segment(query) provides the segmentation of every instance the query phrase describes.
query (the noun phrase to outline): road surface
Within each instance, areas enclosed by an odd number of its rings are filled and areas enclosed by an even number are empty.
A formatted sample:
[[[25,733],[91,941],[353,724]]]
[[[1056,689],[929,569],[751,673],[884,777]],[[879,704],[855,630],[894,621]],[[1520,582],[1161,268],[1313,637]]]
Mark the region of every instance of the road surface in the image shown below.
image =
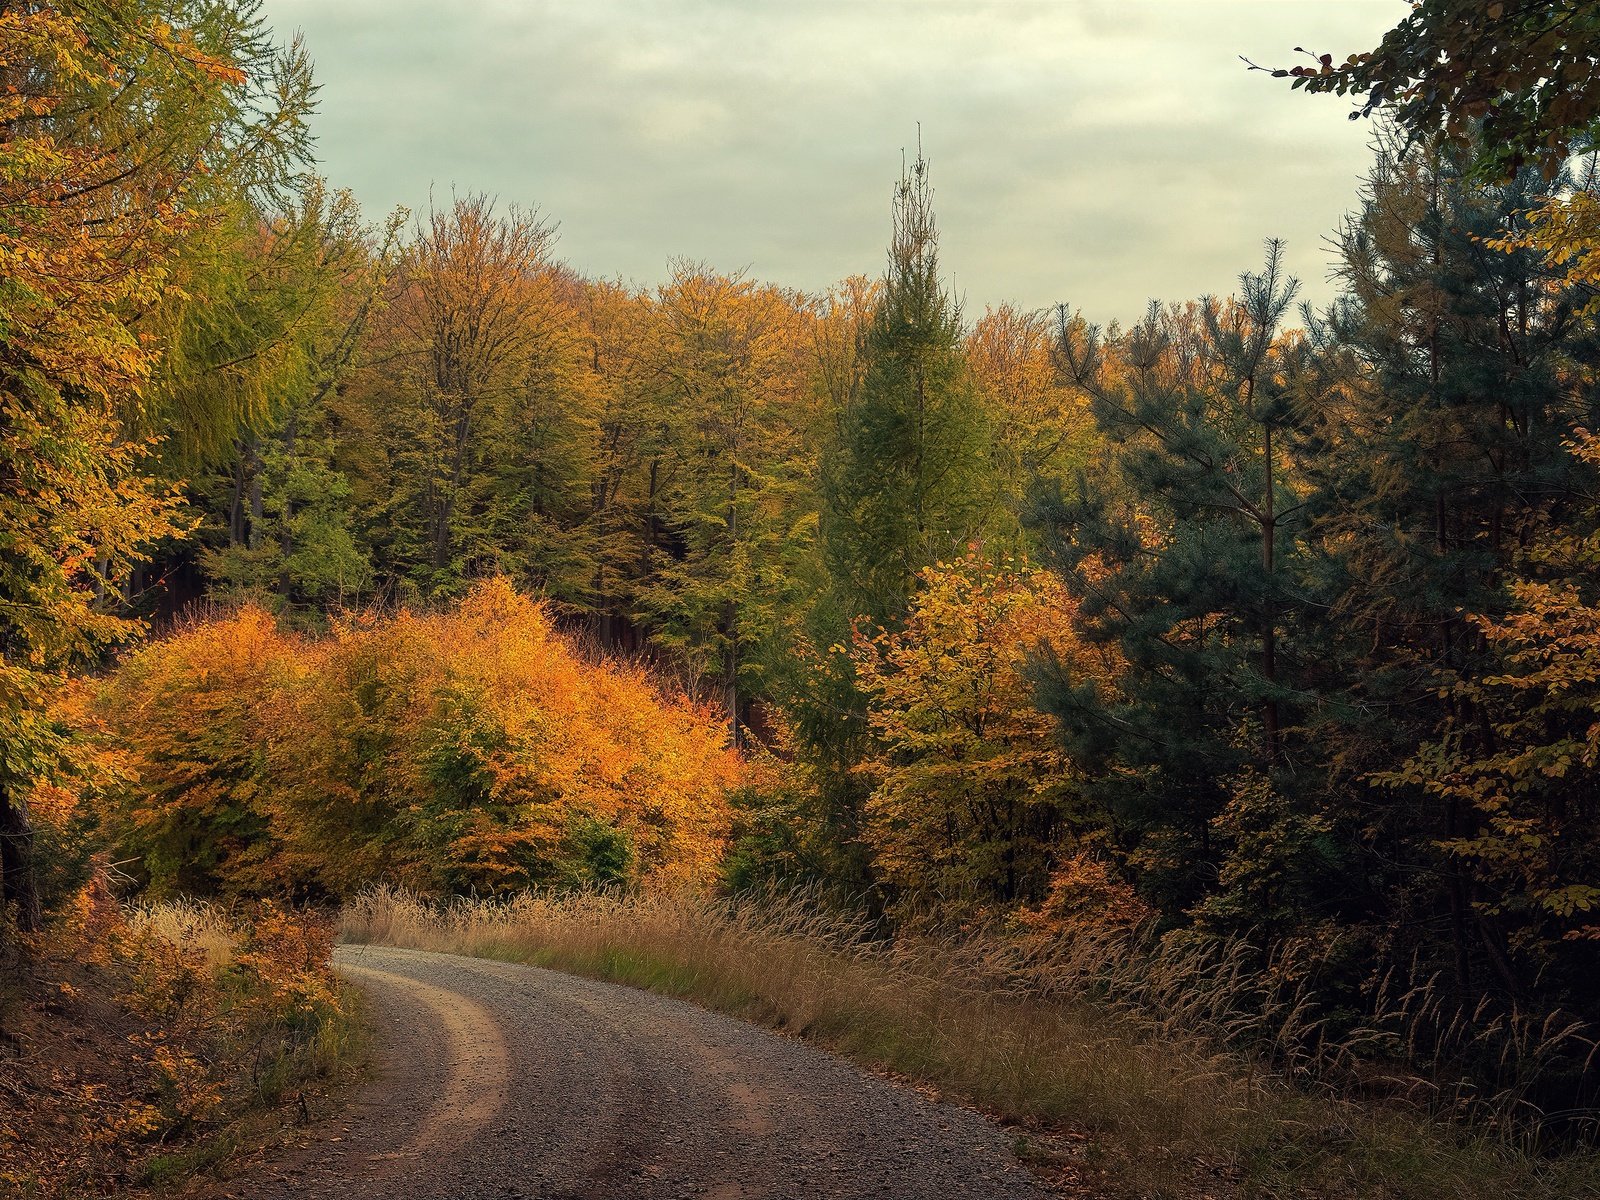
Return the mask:
[[[1014,1159],[1008,1135],[970,1110],[930,1101],[803,1043],[673,999],[521,965],[380,947],[344,946],[336,952],[336,965],[368,997],[375,1041],[376,1074],[344,1113],[276,1163],[262,1164],[215,1193],[257,1200],[322,1197],[331,1200],[614,1200],[824,1200],[830,1198],[913,1200],[1042,1200],[1044,1191]]]

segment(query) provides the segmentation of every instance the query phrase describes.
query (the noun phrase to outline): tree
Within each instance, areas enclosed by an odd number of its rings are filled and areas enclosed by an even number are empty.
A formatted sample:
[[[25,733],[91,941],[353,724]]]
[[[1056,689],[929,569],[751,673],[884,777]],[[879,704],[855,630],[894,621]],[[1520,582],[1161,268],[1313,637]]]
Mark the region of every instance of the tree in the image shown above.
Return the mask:
[[[1087,408],[1087,397],[1057,365],[1054,326],[1048,311],[1024,312],[1006,303],[985,313],[965,339],[965,357],[981,403],[991,423],[994,467],[1005,502],[1012,508],[1012,519],[1019,526],[1030,491],[1038,479],[1068,479],[1085,470],[1095,450],[1094,425]]]
[[[781,625],[791,586],[787,564],[797,550],[794,536],[809,498],[797,458],[798,440],[808,424],[807,314],[792,295],[681,262],[657,299],[656,372],[670,413],[671,481],[663,491],[664,544],[653,549],[650,577],[641,591],[641,613],[655,642],[681,652],[720,692],[736,746],[740,742],[749,693],[759,687],[761,666]]]
[[[136,630],[103,602],[152,542],[179,530],[174,494],[152,474],[151,447],[136,431],[161,345],[136,324],[136,315],[157,305],[176,255],[210,217],[208,180],[220,173],[269,189],[285,179],[301,149],[311,81],[303,56],[275,48],[250,3],[160,4],[129,0],[108,4],[8,7],[0,16],[0,275],[0,864],[5,898],[25,929],[41,919],[32,873],[26,794],[57,770],[64,739],[45,709],[65,670]]]
[[[1557,176],[1574,143],[1591,132],[1600,113],[1600,5],[1591,0],[1418,0],[1372,51],[1353,53],[1337,65],[1333,53],[1312,54],[1313,64],[1271,71],[1307,92],[1363,97],[1352,119],[1382,111],[1393,116],[1410,140],[1427,144],[1440,136],[1475,150],[1478,171],[1508,177],[1525,164],[1539,167],[1548,179]]]
[[[1496,249],[1491,243],[1522,231],[1544,183],[1533,171],[1489,185],[1470,176],[1470,155],[1441,150],[1403,156],[1393,144],[1379,157],[1361,209],[1341,237],[1348,298],[1311,329],[1313,338],[1345,356],[1346,373],[1311,422],[1318,453],[1306,465],[1311,533],[1319,558],[1317,590],[1331,607],[1320,654],[1343,716],[1324,733],[1340,779],[1387,781],[1387,792],[1353,786],[1352,807],[1364,830],[1360,851],[1393,922],[1408,929],[1432,920],[1449,929],[1449,970],[1466,998],[1492,990],[1513,996],[1523,989],[1503,918],[1474,903],[1482,882],[1465,859],[1440,853],[1440,846],[1478,837],[1481,817],[1458,796],[1396,777],[1393,769],[1427,743],[1449,740],[1470,760],[1492,755],[1498,739],[1473,690],[1504,667],[1471,614],[1498,621],[1527,542],[1545,522],[1566,520],[1584,477],[1563,441],[1566,431],[1594,416],[1594,334],[1575,316],[1582,303],[1541,252]]]
[[[601,378],[584,316],[591,286],[564,267],[553,264],[538,271],[531,284],[541,296],[519,372],[503,395],[487,408],[482,422],[485,448],[478,468],[483,477],[483,533],[497,570],[544,595],[568,615],[592,613],[595,599],[592,591],[597,559],[592,503],[600,458]]]
[[[433,210],[402,257],[396,292],[384,316],[392,368],[386,381],[393,404],[388,423],[394,465],[405,482],[395,495],[398,523],[395,555],[424,595],[450,594],[474,573],[493,569],[493,546],[482,536],[482,481],[477,471],[484,453],[483,428],[491,406],[504,401],[525,379],[541,313],[549,298],[537,281],[554,239],[554,228],[536,213],[513,208],[498,217],[488,196],[458,198],[449,209]]]
[[[886,277],[860,348],[860,381],[836,415],[835,440],[823,463],[821,537],[829,572],[850,616],[861,615],[879,628],[892,628],[905,616],[917,571],[943,555],[957,553],[982,532],[996,506],[989,468],[987,422],[962,356],[960,309],[945,291],[938,275],[937,237],[927,163],[920,155],[896,187],[893,234]]]
[[[1059,717],[1069,756],[1093,776],[1087,792],[1105,807],[1144,866],[1146,887],[1168,912],[1198,904],[1213,884],[1222,850],[1217,828],[1249,776],[1265,779],[1269,790],[1286,786],[1284,743],[1298,665],[1286,654],[1297,567],[1290,527],[1304,508],[1300,482],[1288,468],[1283,440],[1307,380],[1305,355],[1279,326],[1298,285],[1281,271],[1281,245],[1269,241],[1263,271],[1243,274],[1239,300],[1151,312],[1119,342],[1107,345],[1096,328],[1060,316],[1058,355],[1071,380],[1087,393],[1110,460],[1068,495],[1059,488],[1043,497],[1036,516],[1053,562],[1082,601],[1080,627],[1090,641],[1120,648],[1128,663],[1125,682],[1114,688],[1070,661],[1048,666],[1040,700]]]
[[[190,496],[209,511],[200,533],[205,572],[223,593],[288,605],[322,605],[337,599],[354,600],[372,577],[370,558],[354,532],[350,481],[338,461],[342,436],[330,399],[356,367],[369,320],[388,281],[401,213],[393,214],[379,232],[364,228],[353,197],[310,183],[293,211],[274,219],[258,217],[244,238],[226,247],[206,270],[201,316],[182,314],[163,366],[163,390],[195,394],[248,393],[249,401],[220,400],[213,407],[233,415],[226,456],[193,441],[172,456],[196,476]]]
[[[1420,788],[1441,803],[1475,814],[1476,821],[1442,843],[1443,852],[1463,862],[1474,878],[1473,907],[1503,930],[1507,949],[1526,979],[1541,974],[1551,988],[1580,989],[1593,977],[1600,940],[1600,820],[1596,785],[1600,762],[1600,611],[1594,589],[1595,570],[1600,561],[1600,525],[1592,501],[1568,523],[1540,528],[1526,554],[1530,577],[1511,582],[1509,612],[1469,618],[1496,660],[1491,673],[1458,681],[1454,701],[1477,713],[1489,736],[1450,725],[1385,780],[1395,785]],[[1577,461],[1592,474],[1600,465],[1600,440],[1581,428],[1568,443]]]
[[[918,571],[945,556],[957,555],[982,534],[998,507],[988,456],[988,425],[963,358],[960,309],[945,291],[938,274],[937,237],[927,163],[920,155],[896,185],[888,269],[875,293],[858,282],[845,286],[825,307],[818,326],[819,378],[828,400],[818,466],[820,587],[807,617],[796,668],[785,689],[797,739],[805,749],[816,785],[820,823],[838,852],[837,875],[851,888],[865,885],[868,867],[859,837],[865,789],[851,770],[865,748],[866,708],[846,648],[855,629],[870,633],[898,628],[908,611]]]
[[[873,786],[866,804],[865,833],[878,873],[912,909],[1009,906],[1042,898],[1054,865],[1087,831],[1086,815],[1076,804],[1076,778],[1069,760],[1051,734],[1052,720],[1035,705],[1029,661],[1047,639],[1055,654],[1112,683],[1108,660],[1063,639],[1071,638],[1072,604],[1057,579],[1021,560],[990,561],[978,550],[924,570],[903,629],[857,639],[852,650],[858,680],[868,699],[871,745],[859,768]]]

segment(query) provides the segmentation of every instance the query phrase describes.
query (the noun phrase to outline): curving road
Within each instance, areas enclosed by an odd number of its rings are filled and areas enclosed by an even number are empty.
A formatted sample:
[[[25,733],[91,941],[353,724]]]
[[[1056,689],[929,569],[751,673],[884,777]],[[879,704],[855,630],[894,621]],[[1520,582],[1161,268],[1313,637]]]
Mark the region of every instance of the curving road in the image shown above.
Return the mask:
[[[377,1078],[342,1117],[284,1160],[229,1183],[222,1194],[260,1200],[292,1198],[442,1200],[600,1200],[892,1198],[896,1200],[1042,1200],[1044,1191],[1014,1159],[1006,1134],[976,1114],[896,1087],[810,1046],[669,998],[520,965],[389,948],[348,945],[337,950],[336,964],[368,997],[376,1039]]]

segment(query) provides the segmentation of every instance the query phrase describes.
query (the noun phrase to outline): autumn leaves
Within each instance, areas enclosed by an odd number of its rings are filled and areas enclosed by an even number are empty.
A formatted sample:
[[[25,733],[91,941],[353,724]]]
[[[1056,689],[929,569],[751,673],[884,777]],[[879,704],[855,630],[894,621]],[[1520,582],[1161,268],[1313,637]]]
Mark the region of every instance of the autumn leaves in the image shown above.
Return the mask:
[[[487,581],[447,612],[346,619],[325,639],[283,633],[269,615],[255,608],[194,626],[143,651],[107,682],[100,705],[106,738],[122,751],[130,782],[108,793],[101,816],[158,893],[347,896],[378,878],[432,892],[500,893],[532,885],[703,884],[714,878],[730,823],[727,795],[740,776],[720,722],[689,700],[664,696],[642,671],[580,655],[553,627],[547,611],[502,581]]]

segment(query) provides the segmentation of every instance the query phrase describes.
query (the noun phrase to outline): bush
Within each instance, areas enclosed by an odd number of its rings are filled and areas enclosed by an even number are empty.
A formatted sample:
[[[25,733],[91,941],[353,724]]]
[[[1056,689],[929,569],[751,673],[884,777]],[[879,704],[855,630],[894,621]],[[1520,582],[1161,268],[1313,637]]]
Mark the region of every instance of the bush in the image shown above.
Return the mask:
[[[105,816],[118,843],[160,895],[349,895],[369,881],[387,879],[428,891],[498,894],[535,884],[692,883],[714,879],[732,823],[727,795],[739,782],[740,764],[717,718],[685,699],[665,695],[640,669],[585,658],[557,632],[543,606],[492,580],[445,613],[351,617],[322,639],[282,632],[269,615],[254,608],[191,626],[137,654],[107,681],[97,706],[110,740],[125,747],[129,780],[113,791]]]

